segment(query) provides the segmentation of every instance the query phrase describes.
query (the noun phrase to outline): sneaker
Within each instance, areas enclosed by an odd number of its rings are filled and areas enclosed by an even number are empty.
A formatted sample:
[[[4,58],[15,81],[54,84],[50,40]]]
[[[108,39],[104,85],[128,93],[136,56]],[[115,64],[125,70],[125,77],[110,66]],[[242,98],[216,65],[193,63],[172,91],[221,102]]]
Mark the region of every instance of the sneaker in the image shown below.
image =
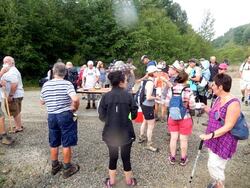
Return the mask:
[[[13,139],[5,134],[5,135],[0,136],[1,143],[5,145],[10,145],[15,141]]]
[[[105,188],[112,188],[114,185],[110,183],[110,178],[106,178],[105,182],[104,180]]]
[[[55,175],[61,170],[63,166],[62,162],[57,162],[59,163],[55,166],[52,166],[51,174],[54,175]]]
[[[141,136],[139,136],[138,143],[142,143],[146,141],[146,137],[143,135]]]
[[[176,158],[170,155],[168,158],[169,163],[172,165],[174,165],[176,161]]]
[[[245,101],[245,97],[243,96],[241,99],[242,103],[243,102]]]
[[[207,186],[207,188],[216,188],[216,182],[210,182]]]
[[[154,152],[158,152],[159,150],[159,148],[154,147],[153,148],[152,143],[148,143],[146,147],[147,150]]]
[[[186,166],[186,165],[188,162],[188,158],[186,156],[185,158],[181,158],[181,162],[179,164],[182,166]]]
[[[80,168],[79,165],[71,163],[70,167],[66,169],[63,169],[63,178],[65,178],[65,179],[69,177],[78,172]]]
[[[137,184],[137,180],[135,178],[131,178],[131,182],[128,184],[129,183],[125,184],[130,187],[136,186]]]
[[[248,106],[248,101],[245,101],[245,106]]]
[[[202,126],[208,126],[208,122],[204,122],[203,124],[202,122]]]

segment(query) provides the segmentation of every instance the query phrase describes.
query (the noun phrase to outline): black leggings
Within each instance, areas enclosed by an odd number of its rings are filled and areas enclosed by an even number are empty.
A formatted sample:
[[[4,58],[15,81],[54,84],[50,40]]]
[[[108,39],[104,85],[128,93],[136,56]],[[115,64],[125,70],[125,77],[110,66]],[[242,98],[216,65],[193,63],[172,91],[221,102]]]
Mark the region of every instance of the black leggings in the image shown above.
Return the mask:
[[[121,151],[121,156],[123,164],[124,171],[131,171],[131,167],[130,156],[131,151],[132,143],[130,143],[126,145],[120,147]],[[119,147],[118,147],[107,145],[109,150],[109,169],[112,170],[116,170],[117,166],[118,155],[119,151]]]

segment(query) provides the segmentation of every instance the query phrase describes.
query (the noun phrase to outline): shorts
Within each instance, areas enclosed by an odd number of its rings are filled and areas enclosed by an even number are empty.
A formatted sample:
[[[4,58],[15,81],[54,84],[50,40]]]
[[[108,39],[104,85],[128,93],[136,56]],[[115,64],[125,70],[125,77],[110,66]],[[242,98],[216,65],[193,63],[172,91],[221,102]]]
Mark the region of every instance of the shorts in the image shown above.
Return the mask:
[[[0,104],[0,118],[4,117],[4,112],[2,110],[1,105],[1,101]]]
[[[154,106],[149,106],[141,105],[141,107],[145,120],[151,120],[155,119],[154,112]]]
[[[66,111],[59,114],[48,114],[48,119],[49,137],[49,141],[50,147],[57,147],[61,145],[61,143],[63,147],[68,147],[77,145],[77,139],[78,141],[77,134],[77,120],[74,120],[73,113],[70,111]]]
[[[240,89],[242,90],[246,90],[244,89],[250,90],[250,81],[246,81],[241,79],[240,82]]]
[[[23,97],[19,98],[13,98],[13,100],[9,102],[8,103],[9,108],[10,116],[14,116],[15,117],[20,114],[21,110],[21,108]],[[7,108],[5,103],[5,108],[8,115],[8,113]]]
[[[192,132],[192,126],[193,122],[191,118],[188,118],[180,120],[174,120],[170,118],[168,120],[168,128],[169,132],[178,132],[182,135],[190,135]]]

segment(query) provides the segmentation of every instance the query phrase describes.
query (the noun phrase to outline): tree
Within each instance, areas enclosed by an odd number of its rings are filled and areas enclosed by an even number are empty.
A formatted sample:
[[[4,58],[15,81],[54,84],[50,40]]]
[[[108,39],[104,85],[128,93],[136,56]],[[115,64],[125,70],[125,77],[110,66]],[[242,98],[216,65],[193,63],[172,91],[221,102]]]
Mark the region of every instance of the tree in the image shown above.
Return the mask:
[[[215,34],[214,28],[214,24],[215,20],[212,15],[210,11],[209,10],[205,12],[205,15],[202,21],[202,23],[199,29],[198,28],[198,32],[204,40],[211,41],[212,41],[213,38]]]

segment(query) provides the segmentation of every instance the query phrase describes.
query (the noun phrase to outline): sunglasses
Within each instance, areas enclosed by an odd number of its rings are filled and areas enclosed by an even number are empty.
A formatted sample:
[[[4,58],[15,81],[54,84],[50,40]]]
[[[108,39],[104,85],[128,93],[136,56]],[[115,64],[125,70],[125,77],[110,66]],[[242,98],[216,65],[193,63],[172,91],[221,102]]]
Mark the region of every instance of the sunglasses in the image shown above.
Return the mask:
[[[218,68],[220,70],[226,70],[228,69]]]

